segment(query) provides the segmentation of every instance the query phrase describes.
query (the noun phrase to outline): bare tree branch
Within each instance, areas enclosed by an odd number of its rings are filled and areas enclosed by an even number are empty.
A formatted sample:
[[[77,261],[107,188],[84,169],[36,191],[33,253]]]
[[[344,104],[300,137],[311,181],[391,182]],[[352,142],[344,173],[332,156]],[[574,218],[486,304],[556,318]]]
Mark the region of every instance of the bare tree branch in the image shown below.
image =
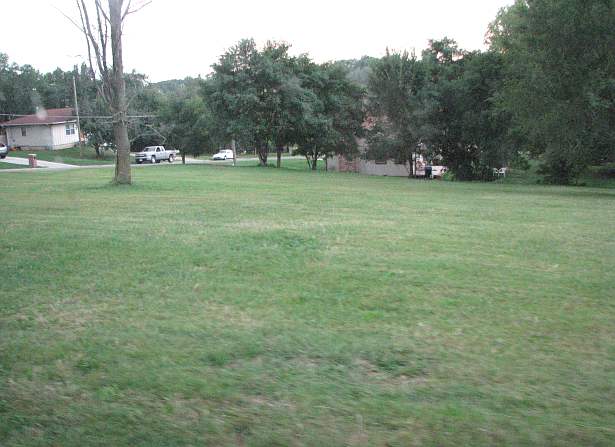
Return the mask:
[[[90,55],[90,65],[94,73],[91,55],[91,48],[93,48],[95,56],[97,67],[99,71],[102,83],[102,89],[98,92],[103,94],[101,95],[108,103],[112,101],[111,94],[112,88],[109,82],[108,72],[108,68],[106,64],[106,41],[98,42],[94,36],[87,9],[84,0],[76,0],[80,13],[83,25],[84,32],[88,46],[88,51]]]
[[[58,8],[54,6],[53,7],[61,14],[83,33],[85,32],[82,26],[79,25],[76,21],[61,10]]]
[[[95,84],[98,93],[103,99],[107,100],[104,89],[104,83],[97,82],[96,73],[93,63],[92,58],[92,53],[90,41],[88,34],[85,28],[86,27],[85,22],[84,16],[79,0],[76,0],[76,2],[79,12],[82,25],[81,27],[77,27],[81,30],[85,37],[87,46],[88,54],[88,59],[90,70],[90,74]]]
[[[122,16],[122,20],[125,20],[124,19],[127,15],[135,13],[139,11],[151,3],[151,0],[143,2],[141,5],[137,5],[134,9],[130,9],[131,4],[131,0],[129,0],[126,8]]]
[[[95,4],[96,14],[97,16],[98,30],[102,52],[102,64],[105,71],[108,71],[107,60],[107,42],[108,36],[106,32],[106,20],[105,23],[105,30],[103,30],[102,22],[101,17],[101,11],[104,15],[104,11],[102,11],[102,7],[100,4],[99,0],[97,0]]]
[[[102,15],[107,23],[110,23],[110,20],[104,9],[100,3],[100,0],[95,0],[95,5],[98,10],[102,13]]]
[[[131,7],[132,0],[128,0],[127,6],[122,14],[122,22],[127,15],[128,15],[128,11],[130,10],[130,5]]]

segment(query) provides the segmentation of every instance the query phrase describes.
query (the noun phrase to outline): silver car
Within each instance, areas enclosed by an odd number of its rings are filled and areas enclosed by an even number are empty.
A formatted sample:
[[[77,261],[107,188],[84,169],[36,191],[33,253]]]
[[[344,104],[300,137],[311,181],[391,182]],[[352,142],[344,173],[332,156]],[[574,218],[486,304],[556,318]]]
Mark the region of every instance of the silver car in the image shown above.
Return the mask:
[[[5,144],[1,143],[0,144],[0,158],[3,159],[8,155],[8,148]]]

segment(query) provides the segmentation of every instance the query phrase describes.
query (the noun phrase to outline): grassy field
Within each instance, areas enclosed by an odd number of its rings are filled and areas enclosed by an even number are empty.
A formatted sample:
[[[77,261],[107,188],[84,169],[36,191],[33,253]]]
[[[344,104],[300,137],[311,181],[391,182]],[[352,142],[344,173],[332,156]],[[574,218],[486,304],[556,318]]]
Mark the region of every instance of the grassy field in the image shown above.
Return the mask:
[[[529,168],[525,170],[521,169],[510,169],[506,177],[497,180],[497,183],[534,185],[544,183],[543,175],[538,173],[541,162],[533,159],[530,164]],[[577,186],[585,186],[599,188],[615,188],[615,176],[607,178],[598,174],[600,168],[596,166],[587,169],[576,181]]]
[[[350,445],[400,446],[417,445],[615,445],[615,190],[603,189],[419,181],[270,169],[169,165],[134,170],[134,187],[110,187],[111,169],[0,175],[0,446],[162,445],[321,446]]]
[[[83,149],[83,152],[77,147],[53,151],[47,150],[30,151],[32,150],[14,151],[10,152],[9,156],[13,157],[28,158],[28,154],[32,153],[36,153],[39,160],[76,165],[94,165],[113,164],[115,159],[112,151],[107,151],[103,158],[97,158],[94,149],[88,146]]]
[[[15,164],[6,162],[3,160],[1,160],[0,163],[0,170],[3,169],[19,169],[26,168],[29,166],[19,165]]]

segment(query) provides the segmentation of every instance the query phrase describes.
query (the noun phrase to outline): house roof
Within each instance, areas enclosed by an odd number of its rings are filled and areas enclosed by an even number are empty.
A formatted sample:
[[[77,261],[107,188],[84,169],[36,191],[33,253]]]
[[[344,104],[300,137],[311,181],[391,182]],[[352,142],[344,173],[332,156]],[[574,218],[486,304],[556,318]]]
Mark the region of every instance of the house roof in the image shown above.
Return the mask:
[[[0,126],[12,126],[35,125],[43,125],[56,124],[76,121],[72,108],[60,108],[58,109],[42,109],[35,114],[24,116],[22,116],[12,120],[0,123]]]

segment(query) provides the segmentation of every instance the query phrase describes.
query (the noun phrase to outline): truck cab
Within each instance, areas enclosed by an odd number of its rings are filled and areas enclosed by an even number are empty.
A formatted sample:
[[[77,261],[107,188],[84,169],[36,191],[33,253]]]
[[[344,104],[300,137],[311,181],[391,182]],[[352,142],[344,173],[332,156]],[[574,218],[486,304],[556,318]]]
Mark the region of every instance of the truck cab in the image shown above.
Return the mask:
[[[159,163],[163,160],[167,160],[171,163],[173,162],[175,157],[176,151],[172,150],[166,150],[164,146],[147,146],[140,152],[135,155],[136,162],[139,164],[146,162],[152,163]]]

